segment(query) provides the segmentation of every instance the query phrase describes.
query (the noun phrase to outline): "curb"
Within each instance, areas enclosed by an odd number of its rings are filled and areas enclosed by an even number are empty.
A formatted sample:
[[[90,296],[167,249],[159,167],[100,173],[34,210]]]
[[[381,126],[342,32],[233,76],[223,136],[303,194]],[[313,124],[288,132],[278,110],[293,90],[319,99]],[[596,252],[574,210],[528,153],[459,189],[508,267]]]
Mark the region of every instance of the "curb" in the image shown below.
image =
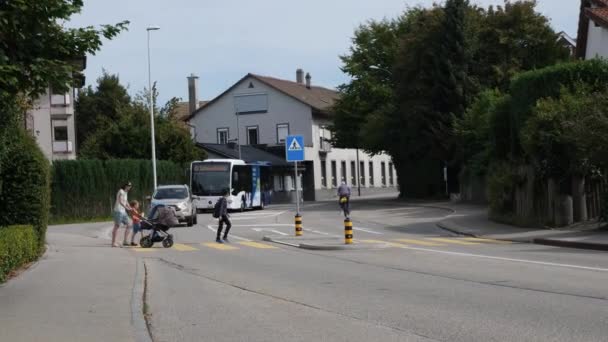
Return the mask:
[[[545,238],[502,239],[493,237],[494,240],[507,241],[518,243],[527,243],[541,245],[560,247],[579,249],[595,250],[600,251],[608,251],[608,244],[604,244],[589,242],[584,242],[564,240]],[[471,237],[484,238],[484,235],[480,235],[458,230],[448,225],[443,221],[436,223],[439,228],[459,235]]]
[[[143,260],[138,258],[136,265],[136,272],[132,291],[131,302],[131,323],[134,329],[135,341],[140,342],[151,342],[153,341],[150,335],[147,324],[144,318],[144,294],[145,278],[144,273],[142,270],[145,266]]]
[[[603,244],[588,242],[584,242],[563,240],[559,240],[542,238],[538,238],[531,241],[536,244],[552,246],[561,247],[573,248],[580,249],[584,249],[602,251],[608,251],[608,244]]]

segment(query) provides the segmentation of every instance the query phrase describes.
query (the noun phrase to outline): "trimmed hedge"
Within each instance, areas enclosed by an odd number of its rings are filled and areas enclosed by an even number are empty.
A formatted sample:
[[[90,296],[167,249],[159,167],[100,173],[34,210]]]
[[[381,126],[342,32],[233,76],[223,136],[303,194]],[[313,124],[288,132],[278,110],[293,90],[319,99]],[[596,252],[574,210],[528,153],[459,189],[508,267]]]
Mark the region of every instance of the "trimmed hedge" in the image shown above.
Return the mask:
[[[0,226],[19,225],[24,224],[33,226],[38,236],[38,244],[41,249],[44,244],[48,218],[50,198],[50,190],[49,163],[34,139],[22,129],[6,131],[9,137],[5,152],[2,156],[0,175],[0,220]]]
[[[559,98],[563,88],[573,90],[578,85],[582,83],[589,87],[590,92],[604,90],[608,81],[608,62],[601,59],[592,59],[592,60],[563,63],[548,67],[519,74],[512,79],[509,90],[510,98],[510,118],[509,127],[498,135],[510,136],[511,153],[516,156],[523,155],[520,143],[520,133],[538,100],[545,98]]]
[[[144,198],[152,193],[153,186],[151,161],[144,160],[116,159],[107,161],[97,160],[81,160],[59,161],[54,162],[52,166],[51,205],[51,219],[55,221],[109,217],[112,211],[116,194],[121,185],[130,180],[134,186],[129,195],[129,199],[136,199],[142,202]],[[186,166],[167,161],[157,161],[157,168],[158,184],[186,184]]]
[[[30,262],[35,261],[40,254],[41,249],[39,249],[37,233],[32,226],[11,226],[7,227],[0,227],[0,283],[4,282],[10,272]]]

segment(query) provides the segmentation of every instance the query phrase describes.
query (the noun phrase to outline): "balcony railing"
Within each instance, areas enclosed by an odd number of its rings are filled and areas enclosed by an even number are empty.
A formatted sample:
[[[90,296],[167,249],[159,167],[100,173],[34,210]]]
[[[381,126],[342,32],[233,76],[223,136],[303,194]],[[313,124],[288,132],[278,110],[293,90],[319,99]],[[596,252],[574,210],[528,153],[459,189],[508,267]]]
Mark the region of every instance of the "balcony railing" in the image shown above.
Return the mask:
[[[73,146],[71,141],[57,141],[53,142],[53,152],[56,153],[72,153],[73,151]]]

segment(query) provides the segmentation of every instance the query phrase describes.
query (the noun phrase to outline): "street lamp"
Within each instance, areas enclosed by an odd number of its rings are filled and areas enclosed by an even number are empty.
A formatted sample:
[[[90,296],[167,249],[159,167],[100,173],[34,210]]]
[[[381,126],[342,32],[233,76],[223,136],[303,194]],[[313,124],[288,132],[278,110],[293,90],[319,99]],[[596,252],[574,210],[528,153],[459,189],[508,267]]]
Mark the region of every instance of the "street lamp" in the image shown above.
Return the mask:
[[[148,63],[148,72],[149,94],[149,106],[150,110],[151,130],[151,140],[152,156],[153,178],[154,192],[157,188],[157,177],[156,162],[155,139],[154,111],[152,83],[151,80],[151,70],[150,47],[150,31],[160,30],[160,27],[156,26],[151,26],[146,29],[147,31],[147,41]]]

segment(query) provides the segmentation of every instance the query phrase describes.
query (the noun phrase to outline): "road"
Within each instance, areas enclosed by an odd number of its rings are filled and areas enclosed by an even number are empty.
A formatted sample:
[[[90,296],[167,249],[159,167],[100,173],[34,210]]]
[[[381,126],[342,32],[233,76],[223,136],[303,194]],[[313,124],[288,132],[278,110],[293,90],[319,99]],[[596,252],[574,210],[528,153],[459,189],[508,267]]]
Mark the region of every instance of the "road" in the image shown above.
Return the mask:
[[[293,234],[293,213],[288,206],[276,206],[266,210],[234,214],[231,244],[219,245],[214,242],[214,223],[209,214],[200,214],[197,227],[172,229],[177,243],[173,248],[133,249],[133,255],[144,259],[147,272],[147,297],[152,335],[155,341],[606,341],[608,317],[608,260],[605,253],[534,245],[459,238],[437,228],[434,223],[452,213],[441,209],[413,206],[383,199],[353,202],[354,239],[363,247],[354,250],[312,251],[261,241],[264,235]],[[335,203],[316,203],[303,206],[305,236],[342,235],[342,220]],[[376,243],[365,249],[363,241],[388,243],[381,247]]]

